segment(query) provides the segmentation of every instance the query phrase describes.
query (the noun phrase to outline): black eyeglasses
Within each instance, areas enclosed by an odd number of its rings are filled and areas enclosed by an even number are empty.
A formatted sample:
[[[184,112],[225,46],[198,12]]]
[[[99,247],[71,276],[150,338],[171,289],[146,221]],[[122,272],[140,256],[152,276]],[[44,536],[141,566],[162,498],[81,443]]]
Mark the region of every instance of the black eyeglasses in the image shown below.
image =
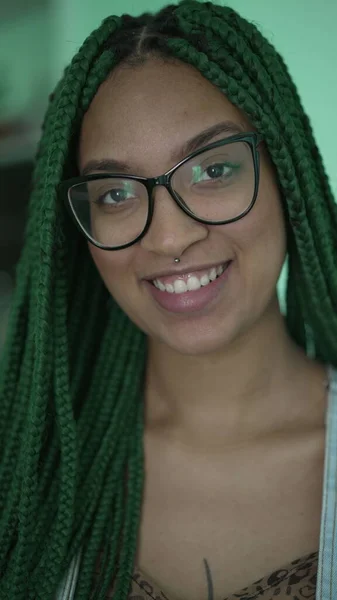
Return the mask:
[[[156,186],[164,186],[178,206],[189,216],[199,222],[211,225],[225,224],[242,219],[252,208],[258,195],[260,164],[258,146],[263,141],[263,135],[253,132],[249,132],[228,137],[210,144],[190,154],[164,174],[153,178],[140,177],[132,175],[101,173],[71,179],[60,183],[60,191],[64,198],[68,209],[78,228],[93,245],[106,250],[119,250],[135,244],[147,233],[152,221],[154,210],[154,191]]]

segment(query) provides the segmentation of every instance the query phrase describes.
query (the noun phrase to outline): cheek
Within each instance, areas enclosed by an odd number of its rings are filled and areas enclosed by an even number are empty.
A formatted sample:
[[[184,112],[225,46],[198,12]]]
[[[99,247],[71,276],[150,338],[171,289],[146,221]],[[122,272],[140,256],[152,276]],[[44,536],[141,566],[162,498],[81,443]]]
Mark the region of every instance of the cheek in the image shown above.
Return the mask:
[[[286,230],[280,195],[272,180],[266,182],[261,189],[255,204],[252,209],[244,218],[225,227],[224,232],[237,254],[238,261],[246,278],[253,284],[253,279],[267,278],[271,280],[277,279],[286,257]]]
[[[107,288],[113,296],[115,291],[123,286],[123,281],[130,279],[129,272],[131,259],[130,258],[130,253],[127,249],[121,252],[111,252],[102,250],[89,243],[88,244],[89,251],[99,273]]]
[[[245,245],[250,244],[258,250],[268,252],[273,255],[285,252],[286,238],[286,231],[281,199],[277,185],[273,177],[262,169],[261,174],[260,190],[255,204],[250,213],[237,224],[242,227],[240,237]]]
[[[262,251],[268,251],[272,253],[283,245],[283,227],[281,215],[276,214],[272,215],[270,211],[262,210],[258,210],[257,204],[245,217],[238,221],[226,226],[223,233],[230,240],[230,244],[236,249],[239,254],[243,254],[249,258]]]

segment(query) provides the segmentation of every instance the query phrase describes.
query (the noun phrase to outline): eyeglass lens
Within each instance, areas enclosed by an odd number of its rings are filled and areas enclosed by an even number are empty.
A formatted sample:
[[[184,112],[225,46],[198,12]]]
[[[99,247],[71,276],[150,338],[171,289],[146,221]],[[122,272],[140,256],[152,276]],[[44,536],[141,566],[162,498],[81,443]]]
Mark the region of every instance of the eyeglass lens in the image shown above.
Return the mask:
[[[237,217],[246,211],[253,199],[255,184],[254,162],[250,146],[245,142],[239,141],[206,151],[183,163],[174,173],[171,179],[171,185],[181,202],[197,217],[207,221],[226,221]],[[77,220],[85,232],[95,241],[104,246],[117,247],[133,242],[143,231],[147,221],[149,203],[147,189],[142,183],[126,178],[98,178],[94,180],[76,184],[69,189],[69,197],[71,206]]]

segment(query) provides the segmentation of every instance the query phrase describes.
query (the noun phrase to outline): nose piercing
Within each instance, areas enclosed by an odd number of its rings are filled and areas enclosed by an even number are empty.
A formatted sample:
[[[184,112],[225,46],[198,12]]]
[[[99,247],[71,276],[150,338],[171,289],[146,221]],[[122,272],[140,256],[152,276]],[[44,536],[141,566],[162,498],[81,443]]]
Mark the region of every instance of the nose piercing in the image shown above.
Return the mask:
[[[175,258],[174,261],[174,262],[179,263],[180,261],[180,259],[179,258]]]

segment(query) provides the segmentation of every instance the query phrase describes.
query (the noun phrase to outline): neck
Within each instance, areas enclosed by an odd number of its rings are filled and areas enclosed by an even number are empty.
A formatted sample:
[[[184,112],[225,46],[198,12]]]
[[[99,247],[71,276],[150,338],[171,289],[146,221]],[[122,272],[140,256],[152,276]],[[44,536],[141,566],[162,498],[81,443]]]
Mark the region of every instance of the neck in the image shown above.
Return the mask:
[[[200,445],[241,443],[270,433],[292,423],[299,411],[299,399],[304,393],[303,381],[308,381],[308,372],[312,372],[317,391],[321,383],[323,396],[323,384],[326,373],[323,365],[319,365],[307,357],[304,351],[295,344],[288,334],[284,318],[281,314],[277,299],[269,312],[248,330],[220,352],[201,356],[182,355],[156,340],[150,339],[148,343],[148,359],[146,389],[146,427],[175,435],[192,444]]]

